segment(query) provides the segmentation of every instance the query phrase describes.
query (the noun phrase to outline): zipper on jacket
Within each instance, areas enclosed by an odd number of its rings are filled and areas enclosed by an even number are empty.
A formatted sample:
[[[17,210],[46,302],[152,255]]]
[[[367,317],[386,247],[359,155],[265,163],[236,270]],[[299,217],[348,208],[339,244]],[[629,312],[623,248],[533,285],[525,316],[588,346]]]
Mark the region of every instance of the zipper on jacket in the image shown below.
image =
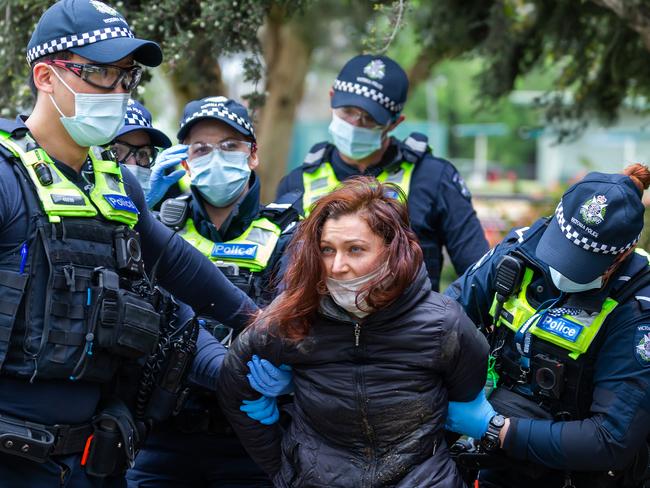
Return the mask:
[[[360,330],[361,328],[359,323],[355,323],[354,331],[355,341],[355,347],[359,347],[360,335]]]

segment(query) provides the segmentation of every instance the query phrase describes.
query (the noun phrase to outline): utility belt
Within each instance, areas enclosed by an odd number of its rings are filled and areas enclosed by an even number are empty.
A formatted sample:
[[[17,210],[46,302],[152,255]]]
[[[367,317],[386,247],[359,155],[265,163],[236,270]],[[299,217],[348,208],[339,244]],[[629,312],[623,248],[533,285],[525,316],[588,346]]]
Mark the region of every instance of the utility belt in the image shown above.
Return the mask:
[[[24,458],[37,463],[45,463],[53,457],[73,455],[82,453],[81,465],[85,467],[86,473],[91,476],[102,477],[120,474],[133,465],[139,436],[130,412],[121,402],[114,400],[105,408],[92,418],[91,422],[78,425],[56,425],[50,426],[26,421],[0,414],[0,452]]]
[[[636,457],[633,464],[627,469],[621,472],[595,472],[591,471],[579,472],[564,472],[553,470],[528,461],[516,460],[508,457],[504,451],[500,450],[488,453],[480,449],[473,439],[463,437],[450,446],[450,454],[457,466],[465,482],[470,486],[477,478],[479,471],[484,469],[505,471],[518,473],[532,480],[543,480],[548,488],[643,488],[650,487],[650,466],[648,454],[650,450],[650,444],[646,445]]]

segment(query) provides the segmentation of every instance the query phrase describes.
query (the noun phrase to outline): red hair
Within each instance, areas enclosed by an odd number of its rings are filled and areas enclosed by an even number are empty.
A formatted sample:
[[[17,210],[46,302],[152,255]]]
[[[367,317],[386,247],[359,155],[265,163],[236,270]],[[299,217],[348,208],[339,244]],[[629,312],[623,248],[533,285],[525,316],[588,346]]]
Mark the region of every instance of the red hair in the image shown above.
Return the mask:
[[[288,249],[291,259],[283,278],[284,290],[257,318],[254,323],[263,326],[273,325],[280,336],[296,341],[303,339],[309,332],[311,323],[317,312],[322,296],[328,293],[325,284],[327,274],[321,258],[320,241],[325,221],[354,213],[365,220],[372,232],[383,239],[386,249],[380,274],[358,293],[357,297],[366,295],[365,300],[369,307],[376,310],[386,307],[397,299],[414,279],[423,261],[423,255],[416,236],[410,227],[405,195],[399,187],[389,183],[383,184],[371,177],[355,177],[347,180],[335,191],[323,197],[316,202],[308,218],[301,222]]]
[[[623,170],[623,174],[629,176],[630,178],[641,193],[650,186],[650,171],[647,166],[639,163],[635,163],[628,166]]]

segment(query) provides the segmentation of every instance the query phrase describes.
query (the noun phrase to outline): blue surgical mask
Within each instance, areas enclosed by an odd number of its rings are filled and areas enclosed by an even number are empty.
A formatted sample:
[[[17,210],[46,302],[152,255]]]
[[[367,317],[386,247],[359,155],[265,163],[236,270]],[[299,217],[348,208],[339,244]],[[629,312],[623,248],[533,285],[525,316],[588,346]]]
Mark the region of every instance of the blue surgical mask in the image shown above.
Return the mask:
[[[106,144],[112,140],[123,126],[130,93],[93,94],[75,93],[57,72],[53,69],[56,76],[74,96],[75,102],[75,115],[70,117],[65,116],[59,108],[51,94],[48,96],[61,116],[60,119],[64,127],[70,136],[79,146],[86,147]]]
[[[216,207],[226,207],[235,201],[242,193],[250,177],[251,170],[248,164],[249,155],[241,152],[231,152],[225,153],[215,150],[210,153],[189,161],[191,177],[191,185],[195,187],[208,203]]]
[[[603,278],[601,275],[591,282],[584,284],[576,283],[563,275],[558,271],[551,267],[549,267],[551,278],[556,288],[561,291],[568,293],[578,293],[601,288],[603,283]]]
[[[135,177],[139,183],[145,193],[148,193],[151,188],[150,181],[151,174],[152,170],[144,167],[132,164],[124,165]]]
[[[333,143],[342,154],[356,160],[360,160],[376,151],[380,149],[382,145],[382,129],[369,129],[355,126],[349,123],[333,114],[331,123],[328,130]]]

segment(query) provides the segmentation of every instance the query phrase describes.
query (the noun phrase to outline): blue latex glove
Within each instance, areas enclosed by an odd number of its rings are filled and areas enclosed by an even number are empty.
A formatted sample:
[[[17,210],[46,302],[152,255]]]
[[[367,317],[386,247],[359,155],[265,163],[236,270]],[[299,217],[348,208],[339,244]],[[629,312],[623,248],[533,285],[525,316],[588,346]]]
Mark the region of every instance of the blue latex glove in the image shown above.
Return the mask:
[[[454,432],[467,435],[476,439],[481,439],[486,432],[489,422],[496,412],[486,398],[484,389],[481,389],[479,395],[473,400],[469,402],[458,402],[450,401],[448,407],[448,414],[445,426],[446,429]]]
[[[188,156],[187,150],[189,146],[179,144],[171,147],[159,153],[155,161],[150,178],[150,189],[145,196],[147,206],[150,208],[154,207],[163,197],[171,186],[178,182],[186,173],[184,169],[178,169],[167,175],[165,171],[180,164],[182,160],[186,160]]]
[[[265,359],[261,359],[255,354],[247,364],[251,373],[247,377],[252,388],[263,395],[271,397],[275,397],[286,394],[292,393],[294,389],[291,367],[287,365],[282,365],[278,368]]]
[[[246,413],[251,418],[265,425],[271,425],[275,423],[279,420],[279,411],[278,411],[276,399],[264,396],[263,396],[256,400],[243,400],[240,410]]]

